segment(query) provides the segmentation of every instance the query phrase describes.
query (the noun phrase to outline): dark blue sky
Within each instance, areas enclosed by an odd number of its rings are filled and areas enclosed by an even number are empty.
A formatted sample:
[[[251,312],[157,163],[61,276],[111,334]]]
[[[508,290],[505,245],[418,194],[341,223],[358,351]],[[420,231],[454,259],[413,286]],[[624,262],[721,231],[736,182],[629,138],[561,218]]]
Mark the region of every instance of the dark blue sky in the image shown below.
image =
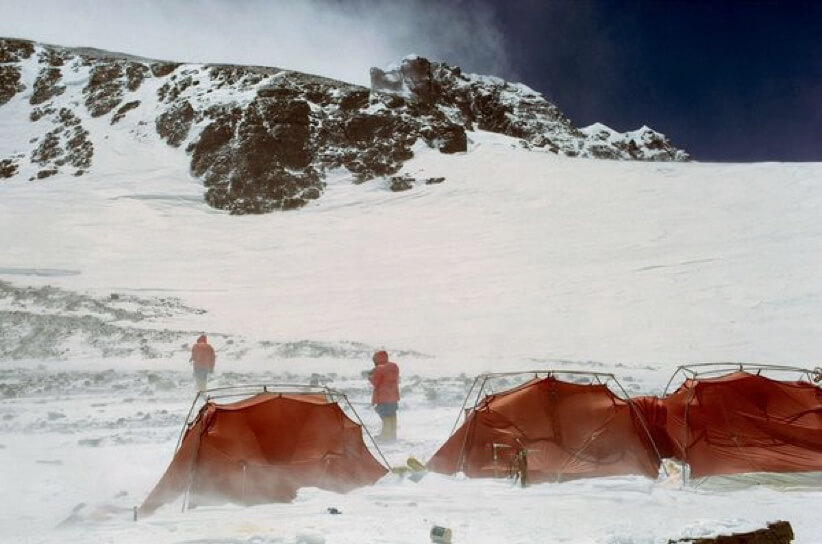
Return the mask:
[[[580,127],[598,120],[623,132],[646,124],[668,135],[676,145],[689,151],[695,159],[705,161],[822,161],[822,1],[762,0],[522,0],[503,3],[488,1],[504,34],[512,63],[509,78],[516,78],[547,95]]]

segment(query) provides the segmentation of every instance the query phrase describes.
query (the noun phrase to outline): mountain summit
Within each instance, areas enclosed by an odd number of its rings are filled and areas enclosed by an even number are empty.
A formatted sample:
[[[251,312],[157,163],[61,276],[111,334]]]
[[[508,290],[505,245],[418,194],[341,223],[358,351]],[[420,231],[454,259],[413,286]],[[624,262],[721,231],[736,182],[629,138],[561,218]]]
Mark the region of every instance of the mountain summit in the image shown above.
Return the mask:
[[[389,69],[371,69],[371,89],[300,72],[272,67],[175,63],[91,49],[58,47],[24,40],[0,38],[0,123],[5,127],[0,145],[0,178],[42,180],[58,174],[82,175],[97,168],[95,156],[112,130],[127,131],[135,142],[149,142],[180,149],[188,157],[190,173],[204,183],[207,204],[236,214],[257,213],[298,208],[323,195],[327,173],[344,168],[357,184],[377,178],[390,178],[392,191],[408,189],[418,180],[397,175],[419,142],[445,153],[468,152],[471,132],[482,130],[508,135],[526,149],[571,157],[665,161],[689,159],[686,152],[676,149],[665,136],[646,127],[622,134],[600,124],[579,129],[553,104],[527,86],[493,77],[462,73],[459,68],[411,55]],[[441,182],[443,178],[430,178],[427,183]]]

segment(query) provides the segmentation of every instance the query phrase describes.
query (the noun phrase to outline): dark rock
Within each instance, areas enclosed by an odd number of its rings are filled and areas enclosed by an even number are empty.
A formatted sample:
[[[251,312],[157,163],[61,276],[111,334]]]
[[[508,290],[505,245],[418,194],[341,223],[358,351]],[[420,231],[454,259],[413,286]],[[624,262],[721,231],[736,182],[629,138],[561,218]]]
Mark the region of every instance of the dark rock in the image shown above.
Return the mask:
[[[0,66],[0,106],[6,104],[16,93],[24,90],[25,88],[21,81],[21,71],[19,67],[15,65],[4,64]]]
[[[88,169],[91,165],[91,161],[93,154],[93,145],[88,138],[89,132],[78,127],[74,131],[72,135],[68,140],[66,144],[68,155],[68,162],[76,168],[83,169]]]
[[[413,157],[413,147],[418,141],[447,154],[467,151],[467,131],[479,128],[518,138],[525,149],[545,149],[567,156],[671,160],[683,157],[664,136],[644,128],[624,135],[607,129],[601,139],[595,129],[577,129],[555,106],[527,87],[492,77],[465,75],[459,68],[417,57],[406,57],[395,70],[372,69],[372,89],[273,67],[214,65],[184,67],[177,63],[145,61],[131,56],[88,49],[72,49],[43,46],[39,54],[40,71],[31,99],[30,120],[38,121],[47,116],[57,124],[32,142],[31,160],[43,170],[64,170],[79,175],[91,168],[94,149],[70,99],[58,112],[49,101],[60,93],[70,93],[61,83],[61,71],[88,67],[89,78],[83,92],[83,103],[94,118],[113,112],[111,123],[123,122],[140,103],[126,98],[152,76],[165,78],[157,91],[159,110],[154,120],[156,132],[172,147],[186,145],[192,175],[202,179],[208,204],[231,213],[261,213],[298,208],[323,195],[325,172],[346,167],[356,183],[385,178],[394,190],[406,190],[417,183],[436,184],[444,178],[434,177],[423,181],[397,176],[404,162]],[[35,52],[31,42],[0,40],[0,87],[0,104],[23,90],[19,61]],[[144,135],[145,120],[134,120],[136,134]],[[194,124],[203,129],[192,138]]]
[[[445,181],[445,177],[433,177],[425,179],[425,183],[426,185],[439,184]]]
[[[38,171],[36,178],[39,180],[47,178],[52,176],[58,173],[58,169],[46,169]]]
[[[9,158],[0,160],[0,178],[10,178],[16,175],[18,171],[18,165],[16,160]]]
[[[257,90],[258,97],[265,98],[273,98],[279,100],[290,100],[299,97],[301,93],[298,89],[286,87],[269,86],[265,87],[262,87]]]
[[[85,55],[85,62],[91,65],[91,71],[88,83],[84,90],[86,97],[85,104],[93,117],[98,117],[108,113],[121,104],[125,90],[132,91],[137,90],[149,72],[149,68],[145,64],[114,59],[97,59]]]
[[[153,62],[149,67],[151,72],[154,77],[164,77],[172,73],[175,69],[181,65],[179,63],[161,62]]]
[[[371,89],[378,99],[391,108],[404,108],[420,122],[420,134],[429,144],[446,152],[463,149],[462,139],[459,134],[442,127],[457,124],[470,131],[475,126],[482,130],[500,133],[524,140],[529,148],[542,148],[568,156],[649,160],[684,160],[687,155],[673,147],[665,137],[652,131],[643,132],[641,146],[631,142],[629,134],[621,134],[622,141],[588,142],[585,134],[573,126],[557,107],[544,99],[541,95],[522,85],[509,83],[498,78],[464,75],[458,67],[451,67],[444,63],[434,63],[418,57],[410,57],[403,60],[398,67],[385,71],[376,68],[371,70]],[[443,145],[437,133],[443,131],[458,138]]]
[[[325,106],[333,102],[333,99],[331,95],[329,86],[310,83],[302,86],[304,95],[307,101],[321,106]]]
[[[119,62],[112,62],[93,64],[89,81],[84,91],[86,95],[85,104],[93,118],[107,114],[121,103],[123,95],[123,67]]]
[[[64,152],[60,145],[59,130],[58,128],[47,133],[37,148],[32,152],[31,161],[42,166],[48,164],[61,156]]]
[[[351,110],[362,109],[368,105],[370,92],[366,89],[358,89],[350,92],[345,95],[340,102],[339,107],[343,110]]]
[[[588,146],[587,149],[589,155],[594,158],[601,159],[609,159],[614,160],[619,159],[621,155],[618,148],[604,144],[594,144]]]
[[[195,116],[195,112],[189,101],[184,101],[180,103],[176,103],[155,119],[155,127],[158,134],[170,145],[177,148],[187,137]]]
[[[32,110],[29,115],[30,121],[35,122],[46,116],[54,114],[57,110],[49,104],[45,106],[32,108]]]
[[[210,169],[215,168],[223,171],[229,157],[222,153],[225,147],[231,140],[242,113],[240,108],[226,108],[223,113],[211,110],[208,115],[215,119],[203,129],[197,141],[192,144],[188,150],[192,152],[191,171],[196,176],[202,176]]]
[[[172,75],[166,83],[157,90],[159,101],[170,103],[177,99],[184,91],[194,84],[194,79],[191,71],[185,71],[182,73]]]
[[[370,72],[372,90],[401,94],[408,93],[410,98],[427,104],[435,101],[435,87],[432,77],[430,60],[420,57],[406,57],[397,69],[386,71],[373,67]]]
[[[59,67],[64,66],[65,62],[73,58],[72,55],[65,50],[61,50],[53,48],[46,48],[39,54],[38,60],[40,64],[45,64],[51,67]]]
[[[449,125],[442,128],[439,134],[440,143],[438,148],[440,152],[448,154],[467,151],[467,136],[464,128],[457,125]]]
[[[415,178],[408,176],[393,176],[389,179],[390,183],[389,188],[391,191],[398,192],[405,191],[413,188],[415,182]]]
[[[305,200],[314,200],[320,198],[321,192],[316,186],[312,186],[305,189],[300,196]]]
[[[281,101],[270,98],[258,97],[243,110],[239,108],[209,111],[212,122],[204,128],[198,139],[192,145],[192,174],[203,177],[207,189],[206,200],[212,205],[236,214],[263,213],[277,209],[286,210],[303,206],[307,201],[318,197],[323,187],[318,174],[310,165],[312,157],[309,150],[309,105],[303,100],[289,100]]]
[[[93,145],[89,139],[89,133],[82,126],[79,118],[69,109],[64,107],[57,114],[57,127],[48,132],[31,154],[31,161],[41,166],[52,166],[52,168],[42,170],[38,175],[38,180],[56,173],[61,166],[70,165],[77,169],[89,169],[93,155]]]
[[[400,108],[406,105],[406,101],[401,96],[393,95],[387,95],[383,94],[380,98],[386,106],[392,109]]]
[[[378,138],[389,138],[394,132],[396,118],[384,115],[366,114],[357,114],[348,121],[345,129],[345,133],[348,138],[355,141],[364,142],[369,142]]]
[[[59,68],[50,67],[41,69],[35,81],[32,94],[29,100],[30,104],[35,105],[41,104],[46,101],[65,92],[65,86],[59,84],[61,77],[61,72]]]
[[[782,521],[777,522],[769,523],[766,528],[761,529],[751,532],[706,538],[685,539],[675,540],[669,540],[669,544],[790,544],[795,538],[790,522]]]
[[[149,67],[140,63],[128,63],[126,67],[126,87],[129,91],[133,92],[139,89],[140,86],[150,71]]]
[[[122,105],[115,113],[112,117],[111,124],[113,125],[115,124],[124,118],[127,112],[140,106],[140,100],[135,100]]]
[[[412,94],[420,101],[424,103],[429,103],[434,101],[436,88],[432,79],[431,63],[427,59],[420,57],[410,57],[403,60],[400,69],[404,83]]]
[[[268,70],[266,69],[256,69],[254,67],[231,65],[211,65],[209,72],[209,76],[211,80],[217,84],[217,88],[228,86],[236,87],[241,90],[246,90],[260,83]]]
[[[64,107],[59,110],[58,115],[58,122],[67,127],[72,127],[80,125],[80,119],[74,114],[72,110],[66,107]]]
[[[24,40],[4,38],[0,38],[0,63],[6,63],[19,62],[29,58],[34,52],[34,43],[28,40]]]

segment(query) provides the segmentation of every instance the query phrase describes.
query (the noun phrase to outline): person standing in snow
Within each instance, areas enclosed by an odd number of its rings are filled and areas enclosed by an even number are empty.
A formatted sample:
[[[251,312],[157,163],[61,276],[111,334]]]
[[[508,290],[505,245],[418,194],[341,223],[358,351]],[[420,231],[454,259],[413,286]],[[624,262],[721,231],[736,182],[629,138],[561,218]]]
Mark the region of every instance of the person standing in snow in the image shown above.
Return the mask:
[[[193,373],[197,388],[200,392],[207,390],[207,385],[208,375],[214,371],[216,360],[216,354],[214,349],[208,342],[205,334],[201,334],[192,348],[190,360],[193,366]]]
[[[374,353],[372,359],[374,367],[369,376],[369,380],[373,387],[372,404],[382,420],[382,430],[376,438],[389,441],[395,440],[397,435],[397,412],[399,397],[399,369],[397,364],[390,362],[386,351],[381,350]]]

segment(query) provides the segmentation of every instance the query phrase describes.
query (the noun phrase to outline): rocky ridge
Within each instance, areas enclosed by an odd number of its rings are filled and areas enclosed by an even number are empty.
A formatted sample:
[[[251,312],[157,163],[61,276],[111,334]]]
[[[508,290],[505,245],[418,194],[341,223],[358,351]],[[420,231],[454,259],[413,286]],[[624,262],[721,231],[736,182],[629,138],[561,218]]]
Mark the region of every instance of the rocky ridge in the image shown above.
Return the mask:
[[[184,149],[190,160],[190,173],[203,181],[207,204],[237,214],[258,213],[299,208],[323,195],[326,174],[339,168],[349,171],[355,184],[384,178],[389,189],[401,192],[419,184],[437,184],[443,179],[417,180],[396,174],[413,154],[412,147],[419,141],[443,153],[467,152],[470,132],[480,129],[516,137],[524,148],[573,157],[667,161],[689,159],[686,153],[675,148],[664,136],[646,127],[634,132],[618,133],[601,124],[579,130],[559,109],[530,88],[494,77],[465,74],[458,68],[411,55],[389,70],[371,69],[371,89],[313,75],[271,67],[171,63],[91,49],[72,49],[13,39],[0,39],[0,115],[13,104],[24,104],[38,134],[0,158],[0,178],[20,177],[26,160],[38,168],[28,179],[43,179],[62,172],[80,176],[94,168],[94,143],[106,140],[89,134],[93,119],[108,119],[107,125],[126,124],[136,136],[150,130],[167,145]],[[153,128],[141,120],[153,118]]]

